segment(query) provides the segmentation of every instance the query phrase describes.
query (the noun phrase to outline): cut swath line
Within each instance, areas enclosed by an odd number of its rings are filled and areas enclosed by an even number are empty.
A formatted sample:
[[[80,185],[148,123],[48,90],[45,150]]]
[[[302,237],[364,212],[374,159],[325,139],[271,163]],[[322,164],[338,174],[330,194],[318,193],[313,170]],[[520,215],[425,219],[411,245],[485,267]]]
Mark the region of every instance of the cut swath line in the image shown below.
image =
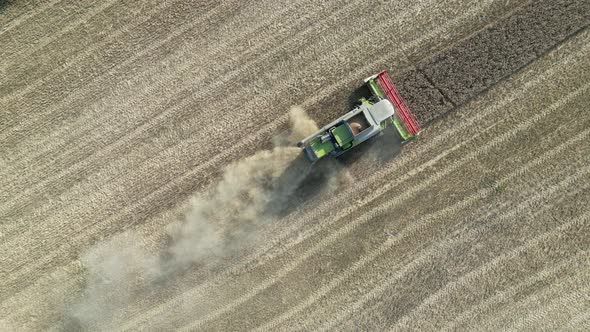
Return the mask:
[[[393,239],[389,240],[383,245],[358,261],[354,265],[318,291],[306,300],[274,320],[257,329],[261,331],[275,328],[280,324],[311,305],[334,289],[358,270],[382,254],[398,242],[401,238],[408,237],[417,232],[425,226],[440,220],[448,215],[464,209],[477,201],[485,197],[494,191],[493,187],[481,190],[477,193],[469,198],[459,202],[437,212],[419,219]],[[505,184],[513,178],[523,175],[530,169],[544,163],[575,143],[587,137],[590,133],[590,128],[580,135],[537,158],[521,168],[516,170],[499,181],[500,184]],[[572,177],[565,183],[569,185],[579,177]],[[541,199],[543,196],[538,194],[534,196],[533,200]],[[564,185],[562,184],[553,190],[554,191]]]
[[[102,78],[107,78],[122,67],[129,65],[141,57],[149,54],[166,43],[186,32],[194,28],[200,23],[213,17],[219,12],[228,9],[220,5],[207,14],[204,19],[190,22],[181,26],[175,30],[165,38],[156,42],[129,58],[118,64],[91,80],[92,82]],[[282,15],[292,8],[286,6],[283,10],[275,13],[258,22],[259,24],[251,26],[226,44],[230,45],[240,38],[243,38],[244,34],[248,35],[254,32],[270,22],[276,17]],[[72,94],[67,97],[51,109],[54,110],[59,107],[67,105],[71,100],[75,100],[76,94]],[[130,30],[126,27],[111,36],[107,42],[112,41],[117,35]],[[269,56],[278,52],[280,48],[275,44],[272,52],[265,53],[265,56]],[[150,17],[159,10],[155,10],[145,15],[148,19],[138,23],[135,26],[147,21]],[[148,66],[146,70],[141,73],[145,76],[152,72],[153,68]],[[186,65],[176,68],[181,71],[195,67]],[[29,131],[36,131],[40,125],[46,125],[47,121],[43,121]],[[269,45],[265,44],[255,48],[249,49],[248,52],[255,51]],[[165,82],[155,87],[151,89],[161,89],[165,87]],[[82,55],[68,62],[69,63],[77,63]],[[59,117],[52,116],[48,121],[57,121]],[[225,55],[214,53],[213,58],[218,58]],[[203,82],[201,77],[194,85],[198,85]],[[0,137],[0,141],[6,138],[9,132]],[[171,97],[172,99],[186,90],[183,90]],[[235,64],[230,68],[241,67],[241,64]],[[100,47],[96,47],[85,53],[89,53]],[[257,62],[261,62],[263,59],[257,58]],[[17,131],[20,129],[17,127],[11,131]],[[162,10],[168,6],[162,6]],[[227,3],[224,5],[229,5],[232,3]],[[285,42],[290,40],[286,38]],[[104,46],[103,43],[98,46]],[[292,2],[291,5],[297,4]],[[61,69],[58,73],[63,72]],[[188,52],[192,51],[189,48]]]
[[[253,140],[259,139],[259,137],[255,137],[252,135],[246,140],[242,140],[238,147],[234,145],[231,149],[226,150],[221,154],[210,159],[205,163],[200,165],[187,174],[185,173],[181,179],[168,183],[159,190],[151,194],[152,195],[164,189],[168,189],[171,185],[185,180],[186,177],[191,176],[202,169],[211,167],[222,158],[226,158],[234,154],[236,149],[240,149],[245,145],[250,145]],[[447,24],[446,27],[449,27],[461,21],[459,20],[476,14],[481,8],[481,6],[476,6],[465,13],[464,17],[459,17]],[[260,131],[257,133],[263,132],[267,132],[275,126],[279,126],[287,121],[288,115],[284,115],[276,121],[267,125]],[[434,32],[426,35],[421,39],[415,40],[409,44],[417,45],[424,40],[434,37]],[[442,33],[444,26],[436,28],[436,33]],[[397,52],[399,49],[406,50],[412,46],[407,44],[405,47],[396,49]],[[51,177],[50,180],[58,178],[64,175],[60,173],[56,176]],[[107,151],[113,148],[113,146],[108,146],[106,150]],[[6,211],[10,208],[5,207],[1,210]],[[122,144],[120,140],[118,143]],[[386,55],[382,57],[388,57]]]
[[[196,297],[202,289],[208,289],[213,282],[207,282],[207,283],[200,285],[189,292],[175,297],[166,303],[160,305],[150,311],[150,312],[154,314],[146,315],[146,317],[155,315],[156,316],[164,314],[165,308],[169,305],[176,306],[172,303],[180,303],[184,297]],[[527,81],[523,86],[521,91],[516,91],[507,99],[502,100],[499,104],[494,104],[492,108],[495,110],[503,109],[505,104],[513,100],[518,96],[524,94],[532,86],[542,80],[539,74],[531,81]],[[485,117],[496,115],[492,112],[482,112],[477,112],[474,118],[464,119],[470,124],[481,120]],[[445,134],[434,138],[433,142],[445,141],[449,136],[453,134],[456,128],[452,128],[448,131]],[[224,273],[220,278],[228,274],[235,273],[248,264],[243,262],[241,265],[232,268]],[[542,74],[548,75],[563,70],[559,66],[555,66]],[[248,262],[260,258],[263,254],[259,252],[252,257],[247,259]],[[320,226],[329,228],[330,222],[322,222]],[[132,326],[139,319],[136,319],[129,322],[126,326]],[[269,247],[260,251],[263,252],[268,251],[273,245],[271,243]],[[294,243],[288,243],[285,250],[296,244]],[[375,178],[379,179],[379,176],[385,176],[379,172]],[[286,232],[287,236],[294,230],[290,229]],[[560,65],[568,62],[564,60],[565,61],[560,61]],[[295,221],[307,218],[295,218],[294,221]],[[315,229],[311,231],[312,235],[316,231]],[[329,201],[324,205],[330,206]],[[290,225],[293,223],[289,222],[285,223]],[[294,222],[299,226],[300,222]],[[308,236],[304,236],[300,238],[303,239]],[[365,184],[367,180],[362,183]]]
[[[164,311],[164,307],[169,304],[166,304],[158,306],[158,309],[155,309],[159,312],[163,312]],[[175,301],[181,301],[181,297],[190,296],[186,294],[183,294],[183,295],[175,297],[174,300]],[[195,292],[191,292],[192,295],[191,296],[195,295],[193,293]],[[203,286],[198,288],[201,288],[206,286],[201,285]],[[131,326],[131,324],[127,325],[125,326]],[[324,223],[323,223],[322,226],[326,224]],[[234,270],[233,268],[232,271]]]
[[[457,163],[447,168],[428,179],[419,185],[414,186],[399,196],[398,196],[367,214],[373,216],[377,213],[383,212],[398,204],[402,201],[414,195],[428,186],[454,171],[464,164],[474,159],[489,149],[498,145],[514,137],[518,133],[529,128],[534,124],[546,116],[553,112],[584,92],[590,87],[590,83],[587,84],[564,97],[526,121],[520,124],[513,130],[505,133],[497,137],[481,148],[468,154]],[[216,310],[184,328],[188,330],[193,330],[198,328],[202,325],[230,311],[249,300],[272,285],[302,263],[308,258],[320,251],[343,236],[349,233],[368,220],[367,218],[353,220],[321,241],[315,246],[308,250],[276,274],[252,289],[244,295],[230,303]]]
[[[496,326],[500,327],[504,330],[516,331],[513,325],[520,326],[519,332],[523,330],[522,325],[527,323],[527,319],[535,320],[531,318],[537,315],[536,321],[544,319],[541,315],[554,308],[551,308],[555,301],[559,301],[564,299],[569,300],[573,297],[579,297],[589,293],[583,290],[589,287],[588,280],[584,280],[580,283],[570,280],[576,277],[580,277],[580,275],[568,277],[570,278],[562,279],[559,283],[555,283],[541,291],[532,294],[522,299],[503,307],[501,311],[497,313],[492,317],[484,317],[484,320],[478,322],[478,324],[483,324],[490,330],[495,330],[488,328]],[[541,306],[531,311],[525,317],[523,310],[526,310],[527,305],[532,305]],[[582,278],[587,279],[589,274],[581,274]],[[568,286],[575,290],[567,289],[563,289]],[[519,315],[514,316],[514,312],[519,312]],[[582,301],[574,301],[579,303]],[[509,325],[510,329],[506,329]]]
[[[428,256],[433,254],[433,252],[439,251],[444,248],[452,246],[455,242],[446,242],[430,252],[424,252],[419,258],[414,260],[409,264],[405,266],[402,270],[395,273],[394,278],[389,278],[364,296],[352,306],[340,313],[336,318],[317,330],[326,331],[331,329],[355,312],[361,309],[369,300],[374,299],[384,292],[390,287],[402,276],[406,274],[415,267],[422,263],[427,262]],[[588,212],[582,216],[572,221],[557,227],[557,228],[536,237],[524,244],[503,255],[498,257],[488,264],[496,264],[501,260],[507,259],[512,257],[516,257],[530,247],[542,243],[552,236],[557,236],[565,230],[588,218]],[[520,213],[527,211],[527,207],[509,211],[507,214],[498,217],[504,219],[518,215]],[[536,215],[543,211],[540,210]]]
[[[47,3],[42,6],[38,6],[35,11],[30,12],[10,22],[8,26],[7,26],[1,30],[0,31],[0,35],[1,35],[17,27],[31,18],[48,9],[54,5],[61,0],[54,0]]]
[[[42,49],[49,44],[53,42],[67,33],[71,31],[86,21],[97,15],[113,4],[117,2],[117,0],[110,0],[108,1],[102,1],[98,2],[99,6],[86,13],[80,18],[72,23],[69,24],[64,28],[57,33],[53,34],[49,37],[45,38],[41,43],[31,50],[27,51],[23,53],[13,55],[18,58],[17,62],[23,59],[25,59],[34,53]],[[0,71],[6,70],[7,64],[3,64],[5,65],[0,67]],[[6,99],[6,95],[0,99],[3,103]],[[19,94],[20,97],[23,94]]]
[[[250,70],[241,64],[236,64],[231,68],[243,68],[240,72],[234,71],[230,72],[229,78],[220,76],[214,85],[208,85],[208,89],[199,89],[190,99],[186,99],[180,104],[170,109],[166,109],[161,113],[145,122],[135,129],[132,135],[124,134],[124,136],[131,136],[122,141],[117,141],[114,146],[119,146],[154,127],[158,122],[163,121],[173,113],[180,109],[185,107],[196,98],[200,98],[209,93],[220,89],[222,85],[230,82],[235,79],[244,71]],[[49,140],[49,144],[43,146],[42,150],[34,154],[25,154],[26,159],[20,160],[18,165],[25,165],[36,159],[36,157],[54,149],[56,144],[60,142],[58,139]],[[257,57],[255,61],[247,67],[252,67],[253,65],[269,59],[283,48],[279,45],[273,45],[273,51],[265,53],[263,57]],[[184,89],[170,97],[172,99],[181,94],[192,89],[202,81],[202,77],[198,77],[193,85]],[[83,134],[88,128],[80,125],[80,129],[73,132],[66,133],[74,136]],[[314,31],[314,25],[311,25],[297,35],[303,35]],[[350,8],[355,3],[350,3],[346,6],[331,14],[335,15]],[[165,82],[157,86],[152,86],[149,91],[158,90],[162,90],[165,86]],[[189,64],[181,66],[179,70],[183,71],[194,67],[194,64]],[[289,45],[293,43],[293,38],[285,39],[283,45]],[[56,138],[65,132],[57,131],[51,135]],[[265,44],[253,49],[254,51],[268,45]],[[169,100],[162,101],[163,106],[167,104]],[[58,119],[54,116],[50,121]],[[349,10],[354,12],[354,7]],[[256,27],[249,30],[255,31]],[[410,18],[413,15],[405,15]],[[20,168],[16,164],[15,169]],[[427,4],[422,4],[419,6],[424,6]],[[265,22],[271,19],[267,18]],[[218,57],[223,54],[217,54]],[[281,16],[281,13],[276,14]],[[194,26],[194,23],[189,26]]]
[[[469,320],[472,321],[481,313],[501,303],[506,301],[525,289],[541,281],[553,278],[557,275],[561,273],[581,258],[587,258],[590,254],[588,251],[581,251],[573,257],[566,260],[552,267],[544,269],[521,282],[505,290],[501,291],[490,297],[485,299],[465,312],[463,312],[458,316],[448,325],[443,327],[440,331],[455,331]],[[471,273],[460,279],[459,283],[470,282],[477,273]]]
[[[177,0],[170,2],[164,2],[160,3],[149,12],[144,14],[145,20],[135,22],[124,26],[109,35],[106,39],[90,48],[78,54],[72,59],[67,59],[66,64],[58,69],[50,72],[46,76],[46,78],[40,78],[32,82],[25,88],[4,96],[0,100],[0,101],[4,103],[9,100],[15,99],[30,92],[42,84],[52,79],[64,72],[74,64],[80,62],[90,56],[110,42],[117,40],[118,37],[143,23],[147,22],[153,15],[174,4]],[[16,129],[10,130],[6,130],[0,138],[0,141],[5,139],[11,132],[19,130],[18,123]],[[137,58],[138,54],[126,60],[126,62]],[[108,75],[109,71],[107,73],[100,76]],[[195,24],[200,21],[191,23]],[[46,124],[44,122],[39,125]],[[39,127],[35,127],[34,131]]]

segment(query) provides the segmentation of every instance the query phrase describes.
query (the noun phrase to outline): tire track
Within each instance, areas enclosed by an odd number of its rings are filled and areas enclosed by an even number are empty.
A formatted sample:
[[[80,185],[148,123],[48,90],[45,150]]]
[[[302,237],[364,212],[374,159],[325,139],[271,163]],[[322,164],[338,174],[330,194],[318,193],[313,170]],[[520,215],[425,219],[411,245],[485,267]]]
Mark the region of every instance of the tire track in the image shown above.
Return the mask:
[[[172,110],[167,109],[163,110],[164,114],[159,114],[158,119],[151,119],[151,122],[147,125],[141,124],[139,131],[131,135],[135,138],[148,132],[153,129],[156,124],[166,120],[173,115],[167,114],[168,113],[177,113],[181,109],[189,107],[191,103],[215,91],[222,90],[222,86],[229,83],[233,80],[237,79],[241,73],[239,72],[230,72],[230,77],[221,77],[217,84],[205,90],[192,91],[197,84],[194,84],[171,97],[172,98],[177,98],[174,96],[182,95],[188,93],[189,91],[193,93],[192,99],[189,99],[182,101],[183,105],[179,106]],[[281,47],[276,47],[276,50],[256,59],[255,64],[261,63],[272,57],[277,52],[286,47],[286,45],[291,45],[295,44],[296,39],[292,38],[287,40],[285,45],[278,45]],[[312,38],[305,38],[306,34],[315,32],[312,25],[310,27],[301,33],[301,40],[307,40]],[[56,145],[50,144],[40,153],[46,153]],[[80,129],[75,135],[82,134],[89,130],[85,127]],[[196,138],[193,140],[197,141],[204,138],[202,137],[207,137],[206,133],[202,133],[201,137]],[[345,7],[344,9],[348,10],[351,14],[355,12],[354,8]],[[243,64],[230,64],[230,68],[243,66]],[[162,90],[163,86],[159,85],[153,88],[156,90]],[[166,106],[168,98],[162,100],[162,106]],[[63,136],[64,132],[54,134],[55,137]],[[35,160],[39,155],[32,155],[30,160]],[[252,68],[245,68],[241,71],[253,71]],[[20,162],[24,164],[29,163],[29,160],[24,160]],[[58,143],[59,139],[51,139],[50,141]],[[418,7],[422,8],[428,4],[422,4]],[[77,137],[76,141],[81,141],[80,137],[76,136]],[[191,63],[185,67],[193,67]],[[182,67],[182,71],[186,71],[186,68]],[[148,95],[154,93],[148,91]],[[266,47],[264,43],[261,48]],[[44,174],[43,169],[39,170]],[[252,104],[250,103],[248,107],[251,107]],[[20,168],[16,167],[14,168],[17,170]],[[188,144],[187,142],[183,142],[184,144]],[[123,143],[119,143],[119,145],[123,145]],[[352,7],[352,4],[348,4]],[[76,147],[80,149],[82,147]]]
[[[331,330],[347,316],[345,315],[350,315],[364,307],[369,300],[377,298],[381,294],[396,281],[420,265],[428,263],[428,258],[434,257],[437,251],[443,251],[457,243],[456,240],[434,245],[431,250],[425,252],[405,266],[401,271],[395,272],[393,276],[388,278],[386,283],[381,283],[363,297],[360,301],[356,302],[352,308],[348,307],[346,311],[339,314],[338,317],[322,327],[318,330],[324,331]],[[587,212],[578,218],[559,226],[532,239],[496,259],[504,258],[519,254],[527,250],[531,247],[542,243],[552,237],[557,237],[561,233],[588,219],[590,213]],[[516,215],[524,211],[524,208],[522,211],[512,210],[508,213]],[[505,214],[498,217],[508,218]]]
[[[528,120],[518,125],[512,131],[502,134],[480,148],[469,153],[455,164],[447,167],[442,171],[418,185],[413,186],[401,195],[394,198],[366,215],[373,215],[385,211],[393,206],[396,206],[404,200],[414,195],[436,181],[456,170],[461,166],[491,148],[495,147],[509,139],[513,138],[517,133],[529,128],[534,124],[560,107],[567,103],[572,99],[587,91],[590,84],[589,82],[582,87],[569,94]],[[247,301],[275,283],[312,255],[322,250],[327,246],[364,223],[366,220],[356,219],[333,233],[308,250],[281,270],[275,275],[232,302],[196,321],[184,330],[193,330],[198,328],[205,323],[215,319]]]
[[[127,211],[132,209],[136,207],[134,206],[130,206],[132,207],[127,206]],[[459,21],[457,20],[462,18],[460,16],[459,18],[451,22],[451,23],[455,22],[456,23]],[[72,242],[71,241],[67,243],[67,247],[71,246]],[[51,255],[54,258],[59,254],[55,253]],[[65,247],[64,244],[61,244],[60,247],[63,248]],[[438,31],[441,31],[440,26]],[[89,235],[82,235],[87,237]],[[468,12],[468,13],[473,14],[472,12]],[[430,35],[428,36],[432,37],[434,36]],[[90,227],[95,226],[97,225],[93,225]],[[168,183],[167,185],[169,186],[170,184]],[[78,238],[80,237],[82,236],[78,236]],[[163,189],[168,189],[166,188],[165,188]],[[146,198],[151,198],[149,197],[148,197]]]
[[[42,150],[35,154],[22,154],[27,159],[20,159],[14,162],[20,162],[13,167],[16,170],[41,156],[49,154],[53,150],[59,149],[61,145],[70,141],[70,139],[64,141],[59,139],[59,137],[73,136],[75,141],[83,141],[82,137],[90,131],[86,126],[76,126],[79,128],[73,132],[65,130],[63,128],[52,134],[50,141]],[[265,48],[269,48],[273,44],[271,40],[267,40],[262,44],[251,48],[244,53],[248,55],[244,62],[233,63],[224,63],[222,68],[226,68],[226,70],[218,69],[225,73],[230,72],[231,68],[241,67],[253,60],[255,64],[266,60],[256,57],[257,52]],[[190,86],[179,92],[170,91],[171,95],[164,97],[157,103],[158,107],[165,107],[170,104],[169,100],[177,98],[197,86],[206,79],[205,73],[201,73],[197,77],[197,83],[192,82]],[[147,96],[155,95],[157,91],[167,91],[166,87],[169,82],[159,82],[148,90],[133,95],[133,100],[124,102],[128,103],[138,102]],[[164,40],[159,42],[146,50],[143,54],[137,55],[145,55],[157,48],[172,40],[182,33],[194,28],[196,22],[190,22],[175,33]],[[288,13],[290,7],[278,13],[274,13],[252,28],[250,28],[245,32],[246,36],[257,33],[259,29],[263,28],[278,16]],[[244,38],[243,34],[231,36],[234,37],[228,41],[224,41],[208,58],[222,58],[224,55],[224,48]],[[154,76],[155,72],[151,66],[142,75],[137,77],[137,82],[146,81],[150,76]],[[198,67],[197,63],[186,63],[176,67],[177,71],[184,72]],[[280,44],[271,52],[269,52],[264,56],[269,57],[277,53],[283,48],[284,44]],[[82,150],[87,149],[92,147],[92,141],[84,146],[75,145],[75,148]],[[151,130],[155,127],[153,125],[134,135],[135,138]],[[117,65],[112,71],[129,64],[133,63],[134,58],[125,61],[121,66]],[[314,25],[311,25],[301,33],[308,33],[313,32]],[[208,89],[204,94],[202,90],[199,96],[202,97],[206,94],[216,90],[217,89]],[[40,165],[39,171],[42,175],[48,165]],[[282,43],[294,44],[293,40],[289,39],[283,39]],[[98,130],[101,126],[98,124],[93,126],[92,130]],[[39,127],[35,131],[48,124],[46,123],[38,123]],[[116,137],[115,141],[129,132],[123,131],[123,134]],[[192,48],[183,53],[185,53],[197,50]],[[140,123],[140,127],[148,120],[146,120]],[[170,79],[174,79],[175,75],[172,75]],[[53,117],[56,122],[59,118]],[[158,121],[151,121],[155,124]],[[86,121],[82,118],[81,122]],[[234,73],[235,78],[238,76]],[[54,110],[58,109],[57,105]],[[182,58],[181,54],[178,58]]]
[[[17,27],[31,18],[44,11],[51,7],[61,0],[54,0],[44,4],[43,6],[37,7],[35,11],[32,11],[28,13],[24,14],[9,22],[7,26],[0,30],[0,36],[9,31]]]
[[[354,263],[354,265],[321,289],[314,293],[305,300],[279,317],[259,328],[255,331],[263,331],[276,329],[278,326],[310,306],[342,284],[342,283],[368,264],[384,254],[388,250],[397,244],[404,238],[408,238],[413,236],[420,232],[423,228],[433,224],[452,215],[454,215],[493,193],[496,188],[486,188],[480,190],[475,194],[464,200],[458,202],[448,207],[426,216],[419,219],[412,225],[402,231],[393,238],[388,239],[386,243],[371,252],[360,260]],[[583,133],[572,140],[559,145],[558,147],[535,159],[498,181],[499,185],[505,184],[512,180],[529,172],[531,168],[536,167],[546,162],[567,148],[583,139],[587,138],[590,133],[590,128]],[[558,190],[563,189],[563,185],[570,185],[575,181],[579,179],[580,175],[570,178],[552,189],[548,195],[552,195]],[[526,207],[533,201],[542,200],[544,195],[536,194],[531,199],[527,199],[522,205]],[[309,326],[305,326],[304,329],[313,329]],[[349,315],[352,313],[348,312],[345,314]],[[589,167],[586,171],[590,171]],[[517,213],[521,212],[519,209]]]
[[[217,162],[214,158],[213,160],[209,160],[206,165],[200,165],[210,167],[214,165],[213,162]],[[463,17],[459,17],[450,23],[457,23],[460,19],[465,18]],[[281,118],[281,122],[285,123],[287,119],[286,120],[286,115]],[[231,153],[229,152],[225,152],[227,153],[224,153],[223,157],[227,157],[231,155]],[[267,125],[264,129],[265,133],[266,132],[270,131]],[[466,15],[468,14],[473,15],[473,8],[471,12],[467,11]],[[431,38],[434,37],[432,34],[430,34],[425,37]],[[242,145],[249,145],[250,142],[245,142],[247,143]],[[440,26],[437,31],[441,31],[441,27]],[[420,42],[420,40],[415,41],[413,42]],[[215,156],[219,158],[219,155]],[[201,169],[206,167],[200,167]],[[450,25],[452,24],[449,24],[446,26]],[[170,184],[169,182],[168,185]]]
[[[582,251],[573,257],[562,262],[555,266],[546,268],[521,282],[515,285],[497,293],[491,297],[487,298],[468,310],[463,312],[447,325],[442,328],[441,331],[456,331],[461,326],[466,330],[468,324],[486,311],[491,309],[495,306],[504,304],[518,294],[529,288],[531,288],[536,284],[548,280],[557,280],[560,274],[566,273],[567,269],[572,268],[573,264],[582,258],[588,259],[589,251]],[[473,271],[460,280],[462,283],[464,279],[471,279],[475,271]]]
[[[501,267],[505,260],[510,260],[516,258],[519,253],[511,252],[509,254],[500,256],[472,271],[455,281],[448,284],[424,300],[420,305],[416,307],[409,313],[401,318],[393,327],[394,330],[403,330],[409,327],[408,324],[412,323],[414,319],[419,319],[425,315],[419,312],[435,307],[436,303],[449,294],[453,294],[464,288],[470,283],[476,282],[485,276],[489,276],[490,273],[495,272]],[[564,186],[569,187],[578,182],[582,176],[587,176],[587,172],[590,168],[585,168],[572,177],[568,177],[566,181],[562,181],[559,187],[551,187],[548,193],[542,192],[542,196],[536,194],[534,199],[539,201],[544,198],[554,195],[560,190],[565,189]],[[521,210],[515,211],[515,214],[506,217],[508,218],[513,217],[527,210],[533,203],[527,200],[526,204],[522,204]],[[499,215],[498,219],[505,219],[505,217]]]
[[[179,30],[178,35],[183,33],[193,28],[194,28],[194,24],[192,22],[186,24]],[[288,38],[287,38],[280,43],[282,44],[276,45],[275,43],[275,50],[269,53],[272,54],[270,55],[275,54],[280,51],[281,47],[277,47],[284,43],[293,43],[293,41]],[[176,95],[171,98],[176,98],[175,96],[181,95],[182,93],[187,91],[183,90],[175,94]],[[241,64],[235,64],[232,66],[230,66],[230,68],[239,67],[243,65]],[[234,79],[238,76],[239,76],[239,73],[232,73],[235,75],[231,78]],[[47,124],[48,123],[44,122],[39,124],[39,127],[47,125]],[[215,58],[223,58],[223,54],[219,54],[218,56],[214,57]],[[160,85],[159,88],[161,89],[167,85]],[[169,41],[178,36],[174,36],[167,41]],[[349,2],[348,6],[344,6],[347,8],[351,5]],[[274,12],[272,16],[272,18],[276,16]],[[270,20],[266,19],[262,22],[266,22]],[[269,54],[265,54],[265,57],[269,57]],[[189,51],[193,51],[196,49],[191,49]],[[272,43],[268,44],[264,44],[267,45],[272,45]],[[235,38],[236,41],[240,38]],[[246,51],[251,53],[251,50]],[[214,91],[214,88],[209,90]],[[51,117],[50,119],[48,120],[53,121]],[[264,46],[264,45],[260,47],[261,48],[265,47]],[[0,141],[2,139],[1,135],[0,137]],[[338,12],[343,9],[341,9],[336,12]],[[260,62],[262,61],[257,61]],[[193,92],[195,91],[190,91]]]
[[[482,325],[491,330],[495,326],[505,329],[509,326],[511,327],[524,319],[522,310],[526,310],[526,306],[533,303],[540,305],[549,302],[553,299],[559,300],[559,295],[563,295],[576,294],[580,294],[580,290],[576,290],[576,286],[584,285],[588,285],[588,281],[585,283],[580,283],[573,281],[574,277],[570,277],[558,283],[553,284],[539,292],[537,292],[507,307],[502,310],[502,315],[498,317],[494,317],[490,320],[479,321],[480,325]],[[568,288],[574,290],[565,294],[562,292]],[[541,307],[539,308],[535,308],[535,310],[543,310]],[[588,275],[582,276],[588,280]],[[516,312],[518,315],[514,316]]]
[[[108,0],[106,1],[100,1],[98,7],[91,10],[86,13],[80,18],[69,24],[58,32],[59,33],[54,34],[42,41],[31,50],[27,51],[23,53],[17,53],[12,56],[22,59],[27,58],[34,53],[37,52],[45,47],[49,44],[55,41],[78,26],[97,15],[110,6],[117,2],[117,0]],[[3,65],[0,65],[0,72],[3,72],[7,66],[5,62]],[[0,103],[5,101],[7,96],[2,96],[0,99]],[[18,95],[22,97],[22,94]]]
[[[173,0],[170,2],[161,2],[142,16],[145,20],[132,21],[110,34],[101,41],[83,52],[79,52],[74,56],[65,59],[65,64],[47,73],[44,78],[41,77],[29,84],[27,88],[16,91],[3,97],[0,102],[5,103],[10,100],[16,99],[22,104],[15,104],[14,107],[25,108],[31,102],[23,103],[23,99],[30,99],[28,98],[19,98],[26,94],[33,94],[34,90],[46,83],[66,77],[67,70],[90,59],[96,54],[100,54],[100,50],[104,49],[108,49],[106,46],[119,40],[123,35],[132,31],[153,19],[156,15],[178,3],[181,0]],[[24,132],[28,121],[19,121],[25,118],[23,114],[23,118],[15,117],[8,121],[0,136],[0,141],[6,141],[10,136],[20,132]],[[39,131],[42,127],[55,122],[56,117],[51,117],[52,114],[47,111],[43,113],[44,117],[37,118],[36,126],[26,132],[31,132]],[[132,61],[137,59],[137,53],[125,59],[125,63],[132,63]],[[211,11],[197,13],[197,17],[204,15],[210,19]],[[41,111],[46,108],[47,104],[41,104],[36,110]],[[103,76],[111,75],[112,66]],[[70,91],[77,90],[81,90],[75,86],[69,89]],[[199,20],[195,22],[191,21],[195,25],[202,22]],[[144,50],[142,56],[149,52]],[[219,9],[219,7],[215,7],[211,10]],[[78,82],[81,78],[82,77],[78,77]],[[148,47],[154,44],[152,42]],[[94,76],[93,80],[98,77]]]
[[[518,96],[525,95],[531,87],[542,82],[542,77],[551,81],[551,77],[543,77],[542,75],[549,76],[563,71],[560,67],[552,67],[538,76],[533,80],[529,81],[525,78],[526,83],[519,87],[522,91],[507,89],[515,94],[512,94],[492,106],[493,111],[476,113],[474,117],[465,119],[466,127],[471,129],[479,135],[470,136],[469,140],[462,142],[450,149],[454,151],[484,133],[476,127],[470,127],[474,123],[481,123],[484,118],[494,116],[496,111],[505,109],[505,105],[511,102]],[[320,216],[317,211],[329,211],[328,207],[332,206],[331,202],[326,202],[313,210],[306,208],[301,209],[310,212],[301,217],[296,216],[287,220],[284,224],[297,226],[291,227],[286,231],[286,236],[280,233],[278,243],[284,243],[292,233],[298,228],[303,228],[304,225],[299,226],[301,220],[325,220],[319,227],[312,227],[310,231],[302,234],[294,243],[287,243],[281,252],[292,249],[291,247],[301,242],[305,239],[325,228],[331,227],[334,219],[344,218],[350,210],[336,216]],[[392,184],[391,189],[399,186],[406,180],[419,173],[439,160],[448,155],[446,151],[437,156],[432,160],[422,165],[417,165],[416,168],[408,172],[398,172],[404,175],[399,182],[397,181]],[[175,298],[169,306],[178,306],[183,300],[180,298],[187,297],[194,298],[204,289],[211,287],[210,283],[206,283],[187,293],[183,294]],[[389,171],[379,171],[371,178],[366,179],[361,185],[379,181],[380,178],[386,178],[393,172],[391,169],[399,170],[399,167],[384,167],[383,169]],[[429,139],[433,144],[445,141],[455,136],[456,131],[466,129],[457,127],[443,131],[443,135]],[[150,311],[146,317],[153,316],[160,316],[166,309],[167,305],[162,304],[155,309],[155,311]],[[223,274],[220,278],[224,278],[229,275],[236,274],[249,263],[245,263],[235,268],[230,269],[229,272]],[[246,262],[257,261],[265,257],[261,254],[256,254],[252,257],[245,258]],[[344,196],[354,194],[353,190],[347,190],[344,195],[338,196],[333,200],[336,202],[345,200]],[[380,196],[370,196],[359,204],[361,207]],[[261,251],[263,253],[268,251],[270,247],[275,246],[277,243],[272,243]],[[566,66],[570,62],[565,60],[560,62]],[[425,151],[418,151],[415,155],[422,155]],[[437,150],[436,146],[432,146],[432,150]],[[581,51],[574,54],[582,54],[585,52]],[[412,159],[407,163],[414,163]],[[501,115],[497,118],[503,118]],[[568,54],[569,57],[574,55]]]

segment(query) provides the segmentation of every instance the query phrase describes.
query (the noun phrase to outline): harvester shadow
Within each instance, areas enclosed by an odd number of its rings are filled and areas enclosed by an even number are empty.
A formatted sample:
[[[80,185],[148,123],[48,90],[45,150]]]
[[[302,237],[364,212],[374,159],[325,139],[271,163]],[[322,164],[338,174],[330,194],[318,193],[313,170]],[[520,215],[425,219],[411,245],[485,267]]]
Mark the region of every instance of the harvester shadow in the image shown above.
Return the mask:
[[[305,204],[316,199],[326,192],[329,186],[332,186],[335,179],[342,166],[333,160],[322,160],[312,165],[301,153],[285,170],[276,180],[276,194],[271,201],[267,204],[266,213],[274,219],[284,217]]]

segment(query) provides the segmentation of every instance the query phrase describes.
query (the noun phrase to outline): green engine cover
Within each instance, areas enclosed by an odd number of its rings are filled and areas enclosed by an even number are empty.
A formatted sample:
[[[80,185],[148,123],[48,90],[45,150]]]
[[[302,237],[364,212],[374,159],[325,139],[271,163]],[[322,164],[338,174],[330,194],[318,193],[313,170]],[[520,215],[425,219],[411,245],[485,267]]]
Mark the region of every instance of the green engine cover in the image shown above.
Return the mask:
[[[332,129],[331,132],[340,148],[345,149],[352,147],[352,141],[354,140],[354,136],[353,135],[350,131],[347,125],[347,124],[344,123]]]

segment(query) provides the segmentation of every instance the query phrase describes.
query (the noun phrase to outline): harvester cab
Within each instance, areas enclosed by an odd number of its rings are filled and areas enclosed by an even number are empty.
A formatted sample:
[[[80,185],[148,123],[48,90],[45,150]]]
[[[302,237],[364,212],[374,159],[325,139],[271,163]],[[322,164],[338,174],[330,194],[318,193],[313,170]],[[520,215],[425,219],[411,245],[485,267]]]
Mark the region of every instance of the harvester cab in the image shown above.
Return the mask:
[[[370,94],[359,99],[357,105],[354,109],[323,127],[319,131],[299,142],[298,146],[302,148],[307,159],[312,163],[328,155],[336,157],[348,151],[359,144],[379,134],[390,124],[396,129],[403,142],[406,142],[420,133],[420,127],[385,70],[364,80]]]

